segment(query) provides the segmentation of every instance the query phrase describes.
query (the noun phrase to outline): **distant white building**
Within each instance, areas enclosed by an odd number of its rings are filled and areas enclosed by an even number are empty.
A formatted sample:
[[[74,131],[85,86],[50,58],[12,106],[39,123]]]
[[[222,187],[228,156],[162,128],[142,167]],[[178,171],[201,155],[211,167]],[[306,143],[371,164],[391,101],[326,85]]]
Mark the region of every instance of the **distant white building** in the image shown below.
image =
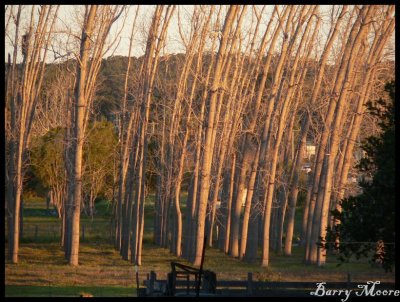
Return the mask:
[[[316,146],[310,142],[307,142],[306,145],[304,156],[304,158],[308,158],[309,159],[316,154]]]
[[[308,174],[312,171],[311,164],[309,163],[307,163],[303,165],[301,169],[301,171],[303,171],[307,173]]]
[[[247,188],[244,188],[244,194],[242,200],[242,207],[246,206],[245,205],[247,194]],[[216,207],[218,210],[221,206],[221,202],[220,197],[217,201],[216,206]]]

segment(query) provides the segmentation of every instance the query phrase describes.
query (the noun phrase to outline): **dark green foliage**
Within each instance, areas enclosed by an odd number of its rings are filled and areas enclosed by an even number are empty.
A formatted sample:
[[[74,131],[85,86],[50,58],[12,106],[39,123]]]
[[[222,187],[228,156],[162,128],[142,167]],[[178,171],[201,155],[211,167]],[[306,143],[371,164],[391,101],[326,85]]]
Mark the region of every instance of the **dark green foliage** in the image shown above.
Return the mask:
[[[99,113],[105,116],[110,119],[113,112],[116,112],[119,108],[119,103],[123,96],[124,82],[126,71],[128,59],[127,57],[115,56],[117,57],[110,57],[103,60],[100,70],[99,79],[99,83],[94,102],[94,106]]]
[[[24,184],[23,182],[24,189],[23,196],[23,200],[33,197],[45,197],[48,191],[44,186],[40,179],[37,176],[33,170],[31,166],[28,166],[26,171],[24,175]]]
[[[299,189],[297,202],[297,206],[300,207],[305,207],[306,202],[306,198],[307,194],[306,190],[302,189]]]
[[[86,195],[93,185],[95,196],[103,196],[110,197],[114,180],[113,174],[114,164],[114,158],[117,146],[117,139],[113,123],[103,120],[92,123],[89,127],[87,135],[87,139],[84,146],[84,163],[83,190]],[[30,153],[31,167],[29,180],[27,189],[32,189],[44,196],[48,190],[57,185],[61,186],[66,180],[64,158],[63,154],[65,145],[64,140],[64,133],[65,129],[61,128],[51,129],[46,135],[34,140]],[[93,179],[97,180],[95,185]]]
[[[30,151],[31,169],[31,179],[30,184],[34,183],[37,184],[35,187],[39,186],[45,188],[46,191],[57,184],[62,184],[65,180],[63,152],[64,129],[60,128],[56,128],[51,130],[46,134],[40,138],[34,140],[33,145]],[[40,195],[45,196],[45,193]]]
[[[99,121],[95,121],[88,130],[87,139],[84,145],[83,164],[84,162],[83,189],[85,194],[89,196],[91,189],[94,196],[106,196],[110,201],[112,197],[112,188],[114,184],[114,179],[113,175],[114,171],[114,161],[116,156],[117,144],[117,138],[114,126],[111,122],[103,120]]]
[[[389,100],[381,99],[373,103],[366,104],[370,114],[380,119],[379,125],[382,131],[380,135],[368,137],[362,147],[366,153],[366,157],[362,159],[357,167],[359,171],[372,176],[372,181],[364,180],[360,182],[363,192],[359,195],[350,197],[341,201],[342,212],[336,210],[331,213],[341,222],[334,230],[328,230],[328,241],[334,240],[338,235],[340,239],[339,257],[342,262],[347,260],[353,255],[357,257],[372,257],[370,261],[382,263],[383,268],[387,271],[392,269],[395,259],[395,138],[394,114],[395,92],[394,82],[389,82],[385,88],[389,95]],[[375,243],[379,241],[383,241],[384,249],[377,249]]]

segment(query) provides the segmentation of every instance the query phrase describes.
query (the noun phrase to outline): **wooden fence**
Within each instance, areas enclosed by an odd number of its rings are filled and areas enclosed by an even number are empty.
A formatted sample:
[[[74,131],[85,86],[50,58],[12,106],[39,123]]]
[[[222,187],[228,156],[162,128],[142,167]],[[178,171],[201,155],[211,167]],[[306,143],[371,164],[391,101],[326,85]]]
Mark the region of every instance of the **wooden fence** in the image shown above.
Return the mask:
[[[216,291],[212,293],[205,291],[203,286],[199,296],[242,296],[285,297],[310,297],[310,292],[315,291],[318,283],[324,281],[306,282],[273,282],[257,281],[253,280],[253,274],[249,271],[247,280],[217,280]],[[147,296],[167,296],[171,291],[167,288],[169,287],[168,280],[158,280],[156,273],[153,271],[147,275],[147,279],[142,283],[147,287],[139,290],[138,295]],[[193,280],[174,280],[174,296],[196,296],[195,292],[197,281]],[[327,282],[326,289],[358,289],[359,282],[356,283],[351,281],[351,276],[349,273],[346,282]],[[395,284],[390,282],[384,282],[379,284],[379,288],[394,289]]]

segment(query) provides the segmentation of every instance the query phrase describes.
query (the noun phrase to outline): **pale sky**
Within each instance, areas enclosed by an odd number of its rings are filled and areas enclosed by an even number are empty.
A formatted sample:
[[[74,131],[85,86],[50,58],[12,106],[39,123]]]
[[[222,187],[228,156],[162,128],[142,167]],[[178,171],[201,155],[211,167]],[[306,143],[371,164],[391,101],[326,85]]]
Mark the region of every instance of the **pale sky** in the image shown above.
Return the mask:
[[[77,47],[77,40],[71,39],[67,42],[66,35],[61,33],[67,31],[74,31],[79,37],[79,12],[83,6],[61,5],[60,8],[56,25],[57,32],[55,45],[64,48],[59,51],[65,53]],[[120,31],[119,37],[117,38],[113,47],[104,57],[112,55],[117,55],[128,56],[129,40],[133,21],[137,7],[136,5],[130,5],[113,26],[108,39],[114,39]],[[168,31],[168,36],[165,49],[165,53],[180,53],[184,52],[184,47],[178,32],[178,9],[183,26],[183,31],[190,29],[185,24],[189,24],[193,5],[178,5],[172,18]],[[137,57],[143,55],[144,51],[146,37],[146,32],[149,26],[155,6],[151,5],[139,5],[140,11],[135,32],[132,55]],[[319,9],[323,18],[323,26],[319,35],[322,44],[329,31],[329,26],[325,26],[329,23],[329,10],[331,6],[323,5]],[[264,11],[260,28],[260,34],[265,29],[273,8],[273,5],[268,5]],[[245,32],[250,30],[252,6],[247,7],[246,17],[243,26]],[[31,9],[31,5],[26,5],[23,10],[22,17],[25,23],[22,27],[27,27],[27,22]],[[5,47],[5,57],[7,61],[7,54],[12,52],[12,48],[10,38],[6,32]],[[47,59],[48,63],[54,61],[54,55],[50,51]],[[14,34],[12,23],[10,21],[8,33]],[[22,59],[19,51],[18,62]],[[8,14],[6,14],[5,22],[7,25],[7,18]],[[392,43],[394,48],[394,34]],[[223,12],[227,12],[225,6]],[[16,12],[17,7],[13,6]],[[256,6],[260,9],[263,6]]]

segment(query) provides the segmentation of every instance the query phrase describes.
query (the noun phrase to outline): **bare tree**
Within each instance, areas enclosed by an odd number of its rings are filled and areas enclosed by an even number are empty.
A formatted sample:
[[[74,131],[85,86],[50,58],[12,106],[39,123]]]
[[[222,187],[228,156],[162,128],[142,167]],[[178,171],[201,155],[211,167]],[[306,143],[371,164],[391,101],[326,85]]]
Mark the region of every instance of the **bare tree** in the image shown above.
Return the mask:
[[[318,186],[322,169],[324,155],[324,151],[327,145],[329,134],[329,128],[332,122],[335,108],[335,102],[329,102],[328,110],[325,115],[324,126],[318,146],[318,150],[316,156],[313,176],[311,185],[313,189],[309,188],[310,195],[306,198],[310,198],[309,204],[309,209],[307,226],[305,260],[313,262],[316,261],[316,248],[315,250],[316,241],[311,242],[311,230],[313,226],[318,226],[321,224],[316,220],[319,215],[314,215],[314,213],[319,213],[320,209],[317,205],[316,200],[318,193]],[[345,65],[348,61],[350,57],[351,48],[357,33],[359,23],[361,18],[361,13],[356,18],[356,22],[352,25],[352,21],[350,17],[347,26],[352,28],[348,37],[344,34],[342,44],[342,52],[341,63],[336,65],[335,80],[332,89],[332,95],[334,96],[338,95],[340,87],[344,77]],[[314,250],[313,255],[311,260],[310,253],[311,248]],[[317,235],[313,235],[315,239]],[[352,11],[355,12],[356,8]]]
[[[324,172],[325,174],[325,183],[319,186],[324,188],[322,210],[322,216],[319,234],[319,238],[325,239],[326,235],[326,229],[328,225],[328,212],[331,198],[334,170],[334,160],[339,148],[339,130],[343,122],[343,111],[345,110],[346,106],[344,102],[350,89],[351,82],[356,79],[353,72],[354,64],[356,60],[351,60],[347,69],[343,85],[337,104],[335,112],[335,119],[331,131],[330,152]],[[361,24],[360,29],[353,46],[352,51],[352,57],[358,57],[354,55],[361,49],[362,54],[365,50],[366,37],[371,26],[370,22],[376,12],[375,7],[369,7]],[[382,38],[382,35],[379,43],[375,42],[371,50],[374,61],[380,55],[386,40],[391,34],[393,29],[389,29]],[[324,265],[326,260],[326,251],[321,247],[318,251],[318,265]],[[361,87],[361,95],[365,95],[367,88],[370,84],[364,81]],[[366,59],[366,64],[368,65],[375,62],[371,62],[371,54]],[[386,20],[389,24],[391,17],[391,12],[389,12]],[[353,121],[353,126],[358,127],[359,120]],[[366,77],[371,76],[367,70]],[[362,103],[356,106],[358,107],[362,107]],[[390,27],[394,26],[393,22]],[[374,49],[376,47],[379,49]]]
[[[138,265],[141,265],[142,242],[144,225],[144,216],[145,184],[148,140],[147,135],[147,129],[149,121],[150,106],[153,94],[154,81],[159,60],[160,53],[164,46],[166,36],[169,23],[175,8],[174,6],[157,6],[153,16],[148,36],[145,54],[140,72],[141,72],[141,80],[138,93],[139,107],[137,119],[138,123],[137,131],[131,143],[132,149],[128,169],[128,173],[132,176],[126,181],[125,192],[129,192],[126,196],[125,201],[128,205],[128,209],[125,215],[125,225],[123,232],[121,246],[123,257]],[[134,184],[134,194],[132,193]],[[130,251],[130,256],[127,252]]]
[[[216,102],[220,85],[221,71],[228,40],[228,33],[230,30],[234,19],[238,11],[238,6],[231,6],[228,11],[225,21],[221,40],[214,71],[214,77],[211,84],[209,100],[209,107],[205,137],[203,157],[201,168],[200,189],[199,202],[197,220],[197,227],[195,255],[194,264],[199,265],[200,264],[205,232],[205,217],[206,209],[210,186],[210,174],[213,151],[213,146],[211,145],[212,135],[215,119]]]
[[[134,114],[131,115],[129,121],[128,126],[126,125],[127,109],[128,86],[130,69],[131,67],[131,56],[137,19],[140,8],[139,5],[136,10],[134,20],[132,26],[129,45],[127,68],[124,81],[124,92],[122,102],[122,106],[120,114],[119,136],[120,147],[119,174],[119,181],[117,205],[116,216],[116,227],[115,246],[118,251],[121,247],[121,243],[123,215],[123,203],[125,195],[125,187],[128,158],[128,154],[132,130],[133,120],[135,116]]]
[[[80,42],[80,51],[77,57],[78,62],[77,67],[77,77],[74,94],[75,102],[73,118],[73,142],[72,147],[73,151],[72,170],[70,174],[73,181],[69,192],[68,201],[70,213],[67,214],[67,219],[70,219],[71,228],[68,233],[70,238],[68,241],[69,246],[65,249],[69,264],[74,266],[78,266],[80,221],[80,209],[82,194],[82,165],[83,145],[95,86],[96,81],[104,52],[106,40],[111,27],[123,11],[122,7],[101,6],[92,5],[85,7],[84,17]]]
[[[7,107],[10,111],[9,124],[6,134],[7,149],[9,153],[9,159],[6,163],[7,177],[7,187],[9,242],[9,258],[14,263],[18,263],[20,213],[20,209],[24,174],[24,168],[27,158],[26,153],[29,145],[31,129],[36,107],[43,81],[47,52],[58,11],[59,6],[41,6],[38,10],[38,19],[35,23],[35,17],[36,7],[32,6],[29,20],[29,24],[25,34],[21,35],[22,25],[21,14],[24,7],[20,5],[15,16],[14,10],[10,10],[15,28],[15,34],[12,41],[13,45],[13,56],[12,61],[9,55],[8,72],[7,95]],[[17,56],[21,40],[21,49],[23,60],[20,68],[17,67]]]
[[[299,138],[295,162],[292,169],[291,175],[289,203],[289,217],[285,245],[285,254],[290,256],[291,252],[294,226],[295,208],[299,190],[298,186],[299,180],[299,175],[302,163],[304,157],[302,153],[305,150],[308,131],[310,124],[310,115],[306,114],[303,122]],[[330,53],[330,51],[336,38],[339,33],[339,25],[344,16],[347,11],[347,6],[344,6],[332,29],[333,23],[330,29],[330,34],[320,59],[315,84],[313,88],[311,97],[309,102],[310,106],[314,105],[319,94],[323,76],[325,71],[326,62]],[[308,212],[308,204],[305,204],[304,216],[307,216]]]

